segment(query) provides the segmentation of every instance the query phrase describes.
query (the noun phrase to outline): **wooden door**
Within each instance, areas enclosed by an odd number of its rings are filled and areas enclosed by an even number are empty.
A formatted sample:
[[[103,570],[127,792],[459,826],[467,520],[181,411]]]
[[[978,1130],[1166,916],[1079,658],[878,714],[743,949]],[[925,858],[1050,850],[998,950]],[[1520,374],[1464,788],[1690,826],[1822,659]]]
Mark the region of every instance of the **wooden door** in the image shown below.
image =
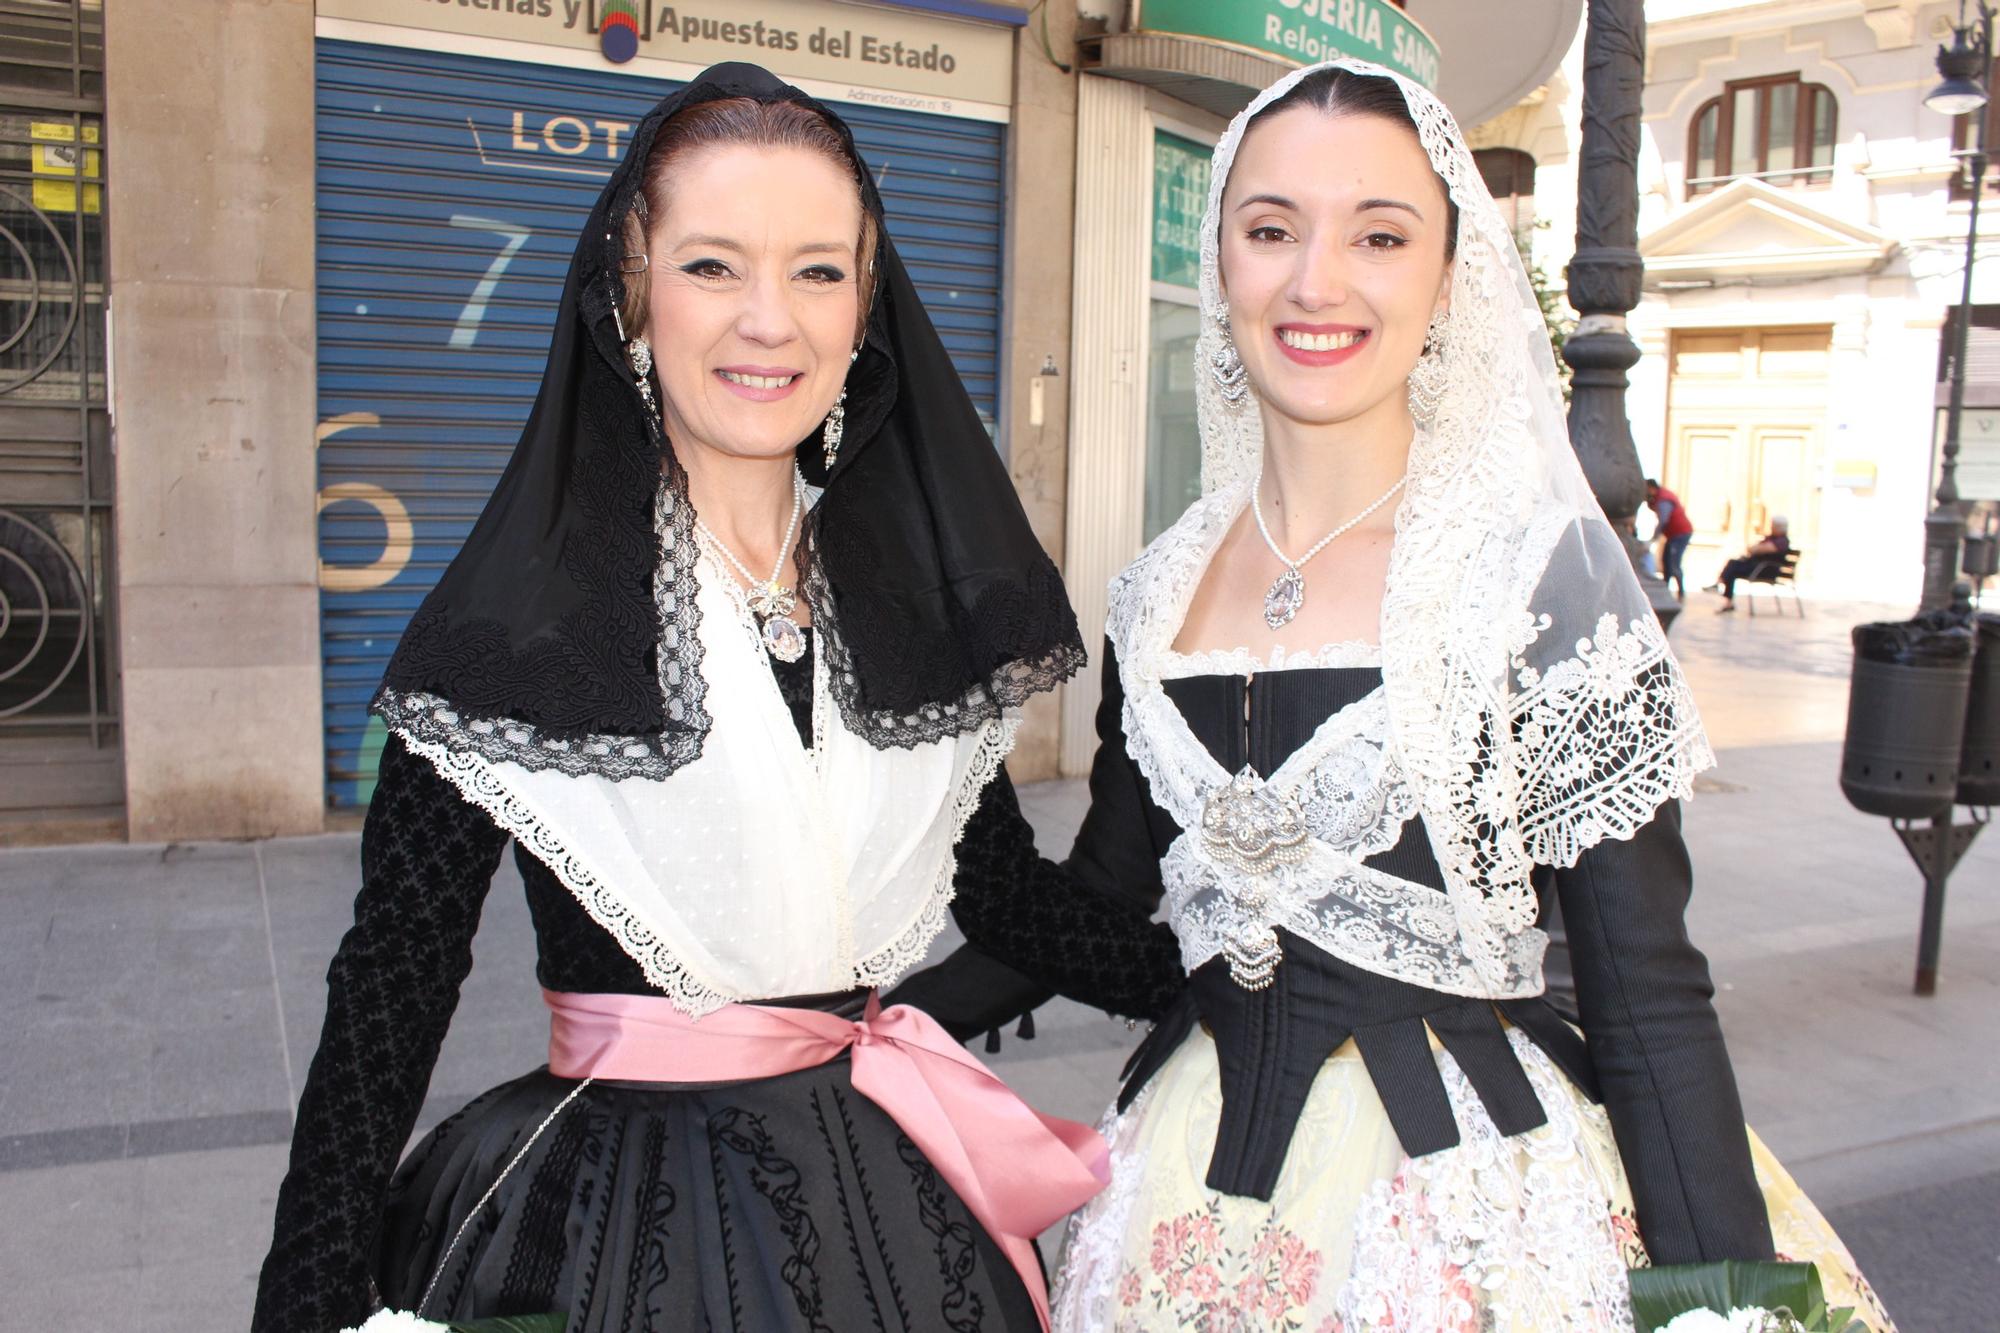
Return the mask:
[[[1686,562],[1691,581],[1707,582],[1722,562],[1764,535],[1773,514],[1788,517],[1793,544],[1805,552],[1807,568],[1817,535],[1829,329],[1822,328],[1762,330],[1701,330],[1675,334],[1670,354],[1669,417],[1663,484],[1680,494],[1696,530]]]
[[[1817,465],[1817,429],[1810,424],[1758,426],[1751,431],[1749,503],[1745,542],[1756,541],[1768,532],[1771,517],[1784,515],[1789,521],[1789,533],[1793,546],[1808,552],[1817,548],[1817,490],[1813,473]]]
[[[1697,420],[1681,423],[1669,450],[1668,487],[1681,496],[1694,529],[1686,559],[1691,571],[1706,568],[1735,552],[1731,549],[1741,516],[1736,496],[1745,464],[1746,441],[1743,429],[1720,420]]]

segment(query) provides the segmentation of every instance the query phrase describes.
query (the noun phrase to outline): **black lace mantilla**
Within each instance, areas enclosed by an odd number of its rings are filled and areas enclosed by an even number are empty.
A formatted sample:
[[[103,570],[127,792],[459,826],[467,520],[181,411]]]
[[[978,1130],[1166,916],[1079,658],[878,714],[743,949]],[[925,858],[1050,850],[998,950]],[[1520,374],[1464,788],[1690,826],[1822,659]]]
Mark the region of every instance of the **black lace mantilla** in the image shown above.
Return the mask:
[[[686,621],[678,625],[652,587],[659,556],[649,539],[656,528],[647,515],[649,496],[657,513],[663,489],[687,490],[669,453],[664,474],[657,432],[649,428],[636,393],[601,364],[591,365],[577,411],[580,438],[566,474],[582,524],[564,535],[560,562],[574,588],[575,607],[560,618],[554,632],[517,649],[505,625],[488,618],[451,615],[435,589],[411,620],[385,674],[383,693],[447,693],[460,714],[482,720],[537,718],[529,754],[549,739],[586,741],[607,734],[639,742],[682,727],[695,733],[695,754],[707,723],[697,697],[684,720],[675,722],[675,694],[643,645],[662,642],[662,631],[682,629],[693,643],[693,598],[684,597]],[[683,503],[674,517],[675,550],[692,552],[692,515]],[[656,739],[651,744],[670,754],[674,744]],[[646,688],[649,678],[658,678],[660,689]]]
[[[965,734],[1023,704],[1032,695],[1053,689],[1082,667],[1086,659],[1080,643],[1060,643],[1032,662],[1009,662],[954,703],[930,705],[910,713],[874,707],[844,635],[870,630],[842,622],[843,612],[856,610],[853,604],[843,604],[826,579],[809,534],[801,543],[802,593],[820,630],[829,690],[847,729],[875,748],[907,748]],[[1004,628],[1057,607],[1074,624],[1059,576],[1051,563],[1029,589],[995,588],[978,603],[965,639],[977,643],[1012,641]],[[897,692],[923,693],[915,682],[927,673],[922,662],[903,663],[907,678]]]
[[[432,693],[397,691],[385,685],[371,707],[395,731],[414,740],[476,754],[492,762],[512,762],[534,771],[553,769],[572,776],[595,774],[614,780],[629,778],[663,779],[700,756],[709,721],[705,707],[706,683],[700,671],[704,648],[699,635],[701,615],[694,592],[693,571],[698,554],[694,510],[675,483],[678,466],[670,462],[655,486],[654,523],[659,549],[653,580],[651,611],[659,630],[655,669],[669,725],[650,734],[566,736],[557,728],[544,728],[509,718],[471,715]],[[558,675],[541,682],[540,691],[559,697],[574,675]],[[629,560],[625,568],[643,568],[643,562]]]
[[[851,729],[879,748],[963,734],[1071,673],[1082,660],[1080,637],[1058,575],[1015,500],[1009,476],[895,246],[872,174],[839,115],[755,65],[718,64],[663,100],[636,125],[582,232],[554,324],[540,390],[515,451],[480,518],[412,621],[385,674],[383,710],[413,736],[544,769],[659,776],[695,757],[710,720],[701,707],[688,489],[670,444],[640,398],[616,311],[624,292],[622,237],[657,133],[679,111],[719,97],[798,103],[827,119],[852,158],[864,210],[879,223],[874,302],[846,382],[847,440],[833,469],[822,466],[817,437],[800,442],[799,466],[826,486],[809,524],[832,592],[815,607],[843,633],[833,685]],[[672,497],[673,540],[661,543],[647,506],[663,471]],[[657,359],[689,354],[658,309],[647,329]],[[664,610],[655,573],[668,585]]]

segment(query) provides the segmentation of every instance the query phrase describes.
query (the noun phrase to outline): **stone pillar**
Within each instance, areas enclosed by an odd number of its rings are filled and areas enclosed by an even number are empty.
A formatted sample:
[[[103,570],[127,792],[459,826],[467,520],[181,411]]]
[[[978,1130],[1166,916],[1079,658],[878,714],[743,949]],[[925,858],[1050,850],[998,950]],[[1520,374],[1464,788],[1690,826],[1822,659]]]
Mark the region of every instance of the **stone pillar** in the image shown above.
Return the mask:
[[[318,832],[323,826],[315,497],[313,6],[310,0],[120,0],[106,11],[108,197],[116,203],[109,238],[118,559],[127,805],[130,837],[140,841]]]
[[[1142,547],[1147,424],[1148,337],[1153,126],[1142,84],[1090,74],[1083,79],[1078,102],[1078,185],[1074,216],[1073,363],[1070,389],[1075,445],[1069,456],[1069,504],[1064,576],[1093,660],[1088,676],[1064,688],[1060,767],[1070,777],[1087,774],[1098,744],[1094,718],[1101,695],[1098,659],[1108,606],[1107,584]]]
[[[1006,260],[1002,377],[1006,442],[1011,474],[1033,529],[1060,569],[1065,559],[1069,448],[1069,387],[1075,374],[1070,355],[1078,76],[1074,73],[1076,0],[1052,0],[1016,36],[1014,116],[1008,130]],[[1027,706],[1008,768],[1018,782],[1058,777],[1060,693],[1036,696]],[[1094,669],[1102,626],[1084,623],[1083,639]],[[1066,72],[1053,62],[1049,53],[1073,68]]]

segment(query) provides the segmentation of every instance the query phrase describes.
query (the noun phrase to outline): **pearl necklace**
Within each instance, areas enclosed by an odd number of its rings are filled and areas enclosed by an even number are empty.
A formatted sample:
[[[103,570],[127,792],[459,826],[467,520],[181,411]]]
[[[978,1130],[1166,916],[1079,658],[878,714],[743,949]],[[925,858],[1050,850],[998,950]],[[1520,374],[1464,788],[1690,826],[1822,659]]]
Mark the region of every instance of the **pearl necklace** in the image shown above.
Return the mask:
[[[1331,531],[1295,561],[1287,557],[1273,539],[1261,510],[1260,500],[1262,469],[1260,465],[1252,490],[1252,507],[1258,529],[1269,550],[1286,568],[1267,590],[1264,605],[1264,618],[1268,627],[1274,631],[1289,623],[1303,606],[1305,586],[1301,568],[1328,545],[1376,512],[1403,488],[1406,477],[1399,478],[1388,490],[1354,516]]]
[[[793,505],[771,574],[760,582],[740,558],[731,551],[697,515],[695,525],[700,536],[735,569],[749,590],[746,603],[758,622],[763,646],[772,657],[789,664],[802,658],[806,644],[799,626],[789,618],[797,603],[793,590],[778,579],[792,553],[794,539],[803,509],[805,482],[795,467]]]

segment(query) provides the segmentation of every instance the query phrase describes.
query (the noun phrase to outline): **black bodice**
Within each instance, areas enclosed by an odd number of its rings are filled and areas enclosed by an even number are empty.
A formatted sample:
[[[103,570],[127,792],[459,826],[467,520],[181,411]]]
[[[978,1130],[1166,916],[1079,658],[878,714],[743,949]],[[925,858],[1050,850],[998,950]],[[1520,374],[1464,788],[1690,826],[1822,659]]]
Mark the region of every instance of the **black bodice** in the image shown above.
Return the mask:
[[[995,1025],[1054,990],[1157,1025],[1128,1068],[1128,1098],[1201,1022],[1217,1044],[1223,1106],[1208,1184],[1227,1192],[1268,1198],[1313,1078],[1328,1054],[1352,1036],[1405,1151],[1417,1156],[1457,1143],[1458,1134],[1428,1040],[1433,1034],[1458,1061],[1497,1127],[1514,1134],[1544,1123],[1545,1116],[1504,1033],[1503,1018],[1536,1042],[1583,1090],[1605,1104],[1630,1182],[1643,1238],[1655,1263],[1770,1258],[1772,1243],[1704,959],[1687,938],[1683,921],[1692,881],[1675,802],[1629,841],[1605,841],[1567,869],[1538,871],[1534,880],[1545,904],[1559,900],[1569,935],[1583,1039],[1542,1000],[1501,1003],[1457,997],[1369,973],[1285,932],[1274,984],[1256,993],[1236,985],[1220,957],[1204,964],[1162,1004],[1156,978],[1121,989],[1093,972],[1107,942],[1055,928],[1076,899],[1125,904],[1127,949],[1179,952],[1168,926],[1148,919],[1163,897],[1159,862],[1181,828],[1155,801],[1123,742],[1123,697],[1115,661],[1107,646],[1089,810],[1067,861],[1028,869],[1018,853],[1005,883],[962,872],[954,911],[970,943],[960,956],[907,982],[891,997],[923,1004],[960,1032]],[[1334,712],[1374,689],[1381,677],[1374,669],[1303,669],[1261,673],[1247,688],[1243,677],[1216,675],[1169,681],[1165,689],[1204,745],[1227,770],[1273,771]],[[1396,846],[1365,864],[1407,880],[1443,888],[1421,819],[1411,819]]]
[[[1281,932],[1283,959],[1270,986],[1252,991],[1238,984],[1221,956],[1202,964],[1132,1061],[1120,1103],[1128,1104],[1200,1022],[1214,1037],[1221,1074],[1222,1112],[1207,1184],[1222,1192],[1268,1199],[1276,1185],[1292,1135],[1320,1066],[1351,1037],[1355,1040],[1405,1152],[1419,1156],[1457,1145],[1458,1130],[1428,1042],[1434,1032],[1453,1054],[1500,1131],[1519,1134],[1546,1122],[1545,1114],[1504,1033],[1499,1013],[1529,1033],[1579,1085],[1595,1095],[1595,1078],[1583,1042],[1544,1001],[1503,1004],[1445,994],[1360,969],[1285,930]],[[1273,774],[1331,716],[1365,698],[1382,684],[1376,668],[1311,668],[1262,673],[1254,677],[1215,675],[1169,680],[1163,688],[1203,745],[1226,770]],[[1420,819],[1411,818],[1393,847],[1363,861],[1376,870],[1444,892],[1443,877]]]

